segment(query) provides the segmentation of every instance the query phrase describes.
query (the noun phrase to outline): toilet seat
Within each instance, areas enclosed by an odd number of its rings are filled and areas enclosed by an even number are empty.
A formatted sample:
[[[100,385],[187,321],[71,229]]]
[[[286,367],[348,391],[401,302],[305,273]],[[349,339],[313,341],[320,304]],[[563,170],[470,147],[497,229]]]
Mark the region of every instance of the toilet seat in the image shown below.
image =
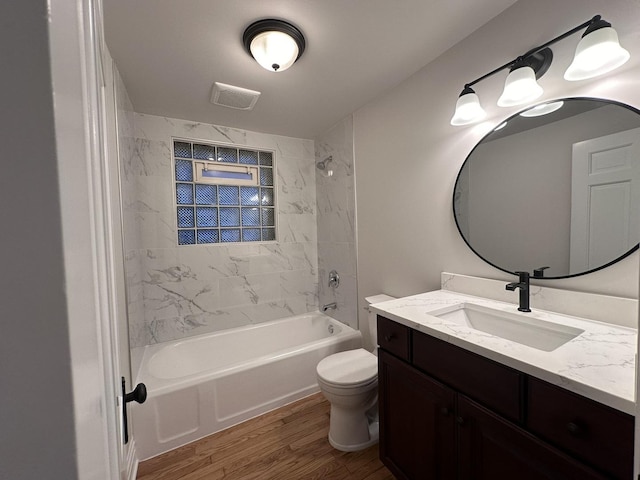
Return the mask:
[[[363,348],[359,349],[346,351],[337,353],[329,356],[320,361],[317,366],[317,373],[319,380],[328,385],[337,388],[351,388],[368,385],[377,381],[378,369],[377,357]]]

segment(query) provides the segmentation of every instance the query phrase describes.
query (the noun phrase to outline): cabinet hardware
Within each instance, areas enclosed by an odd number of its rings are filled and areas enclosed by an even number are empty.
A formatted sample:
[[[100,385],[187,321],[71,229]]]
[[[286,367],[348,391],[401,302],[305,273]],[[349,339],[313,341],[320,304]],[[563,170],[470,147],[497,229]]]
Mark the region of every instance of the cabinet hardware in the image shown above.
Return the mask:
[[[442,415],[447,416],[451,413],[451,410],[447,407],[442,407],[440,410],[442,414]]]
[[[583,432],[583,428],[578,424],[574,422],[569,422],[567,425],[567,429],[572,435],[577,436],[581,435]]]
[[[396,338],[395,334],[386,334],[384,337],[384,339],[388,342]]]
[[[456,422],[460,425],[464,425],[465,423],[465,421],[463,417],[459,416],[456,417]]]

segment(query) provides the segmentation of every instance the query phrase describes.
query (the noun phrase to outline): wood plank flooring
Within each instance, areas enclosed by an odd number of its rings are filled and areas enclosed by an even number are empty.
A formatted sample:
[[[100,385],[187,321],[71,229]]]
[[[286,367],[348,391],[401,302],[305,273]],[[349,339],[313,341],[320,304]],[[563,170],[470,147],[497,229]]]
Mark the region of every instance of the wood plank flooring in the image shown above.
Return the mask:
[[[332,448],[327,440],[330,404],[318,393],[296,402],[141,463],[138,472],[137,480],[315,480],[394,480],[393,475],[383,466],[378,457],[378,444],[359,452],[344,453]]]

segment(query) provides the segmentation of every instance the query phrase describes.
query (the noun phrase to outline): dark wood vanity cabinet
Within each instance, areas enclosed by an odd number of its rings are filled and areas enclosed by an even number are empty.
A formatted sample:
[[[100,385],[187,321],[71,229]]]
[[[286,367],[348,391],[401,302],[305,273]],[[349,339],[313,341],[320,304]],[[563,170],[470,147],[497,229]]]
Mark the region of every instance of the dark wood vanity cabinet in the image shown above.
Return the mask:
[[[456,479],[455,455],[455,419],[454,414],[455,392],[449,388],[421,373],[409,365],[384,351],[380,351],[379,384],[380,388],[379,405],[381,434],[380,439],[380,455],[386,465],[401,479]]]
[[[398,479],[407,480],[434,479],[532,479],[630,479],[632,475],[633,453],[633,417],[544,382],[483,357],[379,316],[379,378],[380,456],[382,461]],[[387,333],[386,340],[380,333]]]

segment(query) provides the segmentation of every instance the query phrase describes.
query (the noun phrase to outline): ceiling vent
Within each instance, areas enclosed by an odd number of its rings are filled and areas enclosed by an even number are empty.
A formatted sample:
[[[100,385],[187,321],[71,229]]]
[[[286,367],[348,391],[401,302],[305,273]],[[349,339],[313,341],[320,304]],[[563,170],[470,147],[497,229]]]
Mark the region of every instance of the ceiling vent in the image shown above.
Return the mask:
[[[242,110],[252,110],[261,94],[261,92],[216,82],[215,82],[212,90],[211,103],[222,106]]]

